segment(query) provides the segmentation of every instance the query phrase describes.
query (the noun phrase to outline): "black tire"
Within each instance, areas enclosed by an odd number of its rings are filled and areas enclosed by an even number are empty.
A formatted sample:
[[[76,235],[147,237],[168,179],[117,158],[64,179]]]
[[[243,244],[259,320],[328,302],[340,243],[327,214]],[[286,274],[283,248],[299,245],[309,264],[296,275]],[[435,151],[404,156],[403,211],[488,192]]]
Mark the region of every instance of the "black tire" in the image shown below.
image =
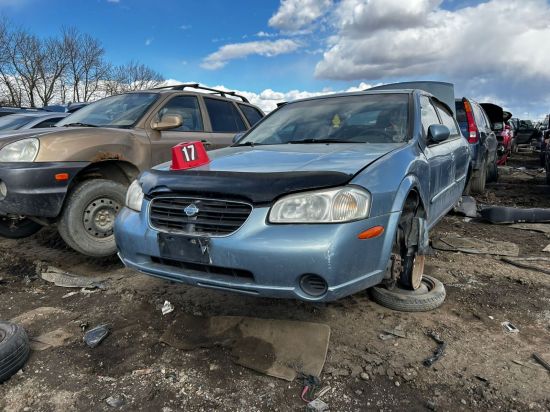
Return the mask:
[[[496,155],[494,161],[491,165],[488,174],[488,181],[491,182],[497,182],[498,180],[499,175],[497,161]]]
[[[446,292],[443,284],[435,278],[424,275],[421,282],[426,286],[414,291],[407,290],[396,287],[390,290],[382,286],[376,286],[370,289],[371,298],[377,303],[392,310],[408,312],[423,312],[435,309],[442,305],[446,296]]]
[[[117,249],[113,232],[114,218],[124,205],[127,186],[113,181],[102,179],[94,179],[85,181],[77,186],[71,193],[67,200],[58,225],[58,230],[61,236],[70,247],[83,254],[93,257],[106,257],[115,254]],[[103,222],[97,219],[104,219]]]
[[[486,158],[479,169],[473,173],[472,177],[470,180],[470,189],[472,193],[481,194],[485,193],[485,189],[487,178],[487,163]]]
[[[8,379],[24,366],[30,354],[30,348],[28,338],[26,333],[22,326],[11,323],[0,321],[0,384]]]
[[[14,219],[4,216],[0,216],[0,236],[5,238],[14,239],[26,238],[34,234],[39,231],[43,226],[27,218],[19,219]]]

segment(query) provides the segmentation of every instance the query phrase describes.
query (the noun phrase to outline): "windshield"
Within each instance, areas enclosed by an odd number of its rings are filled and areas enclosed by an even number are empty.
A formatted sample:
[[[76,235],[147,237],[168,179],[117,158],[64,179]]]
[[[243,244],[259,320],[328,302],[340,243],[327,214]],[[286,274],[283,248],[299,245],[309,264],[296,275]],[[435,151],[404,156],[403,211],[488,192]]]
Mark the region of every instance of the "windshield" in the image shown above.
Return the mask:
[[[100,100],[84,107],[67,117],[57,124],[57,126],[93,126],[123,128],[133,126],[143,115],[156,100],[160,96],[156,93],[129,93],[110,97]]]
[[[331,97],[294,103],[286,105],[268,117],[242,139],[239,144],[253,144],[324,143],[395,143],[407,141],[408,121],[408,94],[367,94],[362,95]]]
[[[34,117],[22,115],[15,114],[11,114],[0,118],[0,130],[7,131],[12,130],[16,130],[22,127],[32,121]]]

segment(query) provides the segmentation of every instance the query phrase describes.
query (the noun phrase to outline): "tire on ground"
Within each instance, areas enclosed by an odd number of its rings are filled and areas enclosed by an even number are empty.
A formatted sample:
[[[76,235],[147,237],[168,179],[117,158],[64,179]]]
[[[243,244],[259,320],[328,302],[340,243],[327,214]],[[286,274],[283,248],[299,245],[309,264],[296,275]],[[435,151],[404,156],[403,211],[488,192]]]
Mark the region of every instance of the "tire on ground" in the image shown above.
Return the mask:
[[[481,166],[478,170],[474,172],[470,181],[470,189],[472,193],[481,194],[485,193],[485,189],[487,178],[487,164],[485,159]]]
[[[418,294],[412,293],[402,293],[407,292],[397,288],[389,290],[382,286],[376,286],[370,289],[371,298],[377,303],[392,310],[408,312],[421,312],[433,310],[442,305],[446,296],[444,285],[438,280],[432,277],[424,275],[421,283],[425,283],[428,289],[428,293],[422,293]]]
[[[61,236],[68,245],[75,250],[83,254],[94,257],[106,257],[115,254],[117,250],[113,234],[103,238],[99,238],[90,234],[84,225],[84,215],[87,207],[96,200],[102,198],[107,198],[116,201],[121,207],[124,206],[127,186],[113,181],[102,179],[92,179],[79,184],[71,193],[68,198],[58,224],[58,230]]]
[[[39,231],[43,226],[27,218],[19,220],[16,225],[13,225],[13,220],[7,217],[3,216],[0,219],[0,236],[5,238],[14,239],[19,239],[28,237],[34,234]]]
[[[490,168],[488,175],[488,181],[491,182],[497,182],[498,180],[499,174],[496,156],[495,159],[493,163]]]
[[[0,321],[0,383],[4,382],[24,366],[29,356],[30,348],[28,338],[26,333],[22,326],[7,322]]]

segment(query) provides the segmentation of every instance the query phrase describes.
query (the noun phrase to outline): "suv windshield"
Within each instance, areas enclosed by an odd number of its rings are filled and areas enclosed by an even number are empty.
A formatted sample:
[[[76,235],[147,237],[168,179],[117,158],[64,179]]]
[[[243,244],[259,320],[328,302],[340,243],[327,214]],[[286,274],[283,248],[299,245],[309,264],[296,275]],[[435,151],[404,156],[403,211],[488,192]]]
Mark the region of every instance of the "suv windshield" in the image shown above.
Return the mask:
[[[239,145],[264,144],[269,145],[293,143],[297,144],[316,143],[391,143],[406,142],[408,133],[408,94],[365,94],[364,95],[329,97],[288,104],[278,110],[264,120],[238,143]]]
[[[157,99],[159,95],[156,93],[131,93],[114,96],[103,99],[84,107],[61,121],[57,126],[92,126],[121,128],[130,127],[134,125]]]

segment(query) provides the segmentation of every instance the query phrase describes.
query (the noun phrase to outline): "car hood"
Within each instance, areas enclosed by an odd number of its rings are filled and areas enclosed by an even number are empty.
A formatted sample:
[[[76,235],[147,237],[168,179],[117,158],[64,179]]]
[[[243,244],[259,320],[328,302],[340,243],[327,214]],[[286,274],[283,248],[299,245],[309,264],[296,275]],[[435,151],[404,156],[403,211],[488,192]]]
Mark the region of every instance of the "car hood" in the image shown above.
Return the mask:
[[[34,137],[42,140],[47,138],[48,140],[59,139],[79,138],[93,136],[120,134],[127,134],[129,129],[107,128],[73,127],[52,127],[48,128],[39,128],[0,132],[0,148],[8,144],[22,139]]]
[[[322,171],[342,172],[349,175],[353,175],[386,154],[403,145],[403,143],[381,144],[300,144],[230,147],[208,152],[211,160],[209,164],[193,169],[199,171],[263,173]],[[171,164],[167,163],[158,168],[167,171]]]

